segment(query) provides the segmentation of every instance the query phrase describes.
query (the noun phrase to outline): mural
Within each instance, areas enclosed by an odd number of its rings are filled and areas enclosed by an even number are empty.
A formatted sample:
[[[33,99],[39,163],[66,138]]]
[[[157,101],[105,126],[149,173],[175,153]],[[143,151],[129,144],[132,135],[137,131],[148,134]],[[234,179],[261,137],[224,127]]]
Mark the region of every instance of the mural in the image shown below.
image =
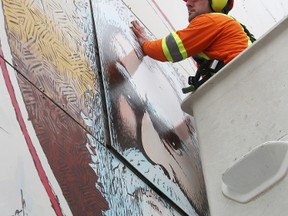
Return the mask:
[[[7,126],[6,112],[2,107],[0,117],[0,137],[11,144],[13,139],[22,148],[13,145],[1,154],[6,161],[19,161],[12,166],[16,174],[5,175],[6,179],[0,182],[6,191],[0,195],[0,210],[8,215],[39,215],[44,210],[46,215],[116,215],[164,215],[208,215],[209,212],[196,137],[191,118],[181,111],[180,104],[183,96],[181,90],[186,81],[171,64],[157,62],[143,56],[129,27],[130,21],[136,18],[121,1],[114,0],[110,1],[99,0],[95,1],[83,0],[50,0],[44,1],[22,0],[2,0],[0,7],[1,13],[0,23],[1,57],[1,83],[5,83],[9,97],[0,91],[2,104],[10,104],[9,115],[17,116],[12,127]],[[15,126],[18,132],[14,139],[9,135]],[[8,159],[8,153],[17,147],[14,156]],[[2,163],[1,169],[8,173],[7,163]],[[14,195],[5,201],[11,187]],[[26,168],[31,175],[26,181]],[[18,198],[18,204],[11,201]],[[11,180],[16,176],[19,181]]]
[[[92,2],[94,14],[96,31],[106,95],[108,113],[112,139],[111,146],[115,149],[146,178],[189,214],[193,216],[193,206],[203,215],[207,213],[208,207],[197,144],[191,119],[183,113],[180,107],[181,101],[181,88],[185,85],[186,79],[181,79],[180,73],[168,63],[160,63],[143,56],[129,26],[131,21],[136,18],[120,0],[98,0]]]
[[[16,97],[11,89],[18,84],[11,82],[4,61],[1,61],[1,90],[9,90],[10,98],[4,97],[3,91],[1,91],[1,101],[7,104],[1,110],[0,120],[1,126],[0,135],[5,141],[9,148],[2,146],[6,151],[1,151],[1,159],[11,163],[1,163],[1,171],[5,173],[1,180],[0,210],[2,214],[7,215],[100,215],[123,215],[181,215],[174,209],[116,158],[94,137],[86,131],[57,105],[19,74],[17,78],[30,120],[33,126],[30,130],[25,127],[30,123],[21,116],[25,110],[20,109],[21,97]],[[11,136],[7,137],[10,133],[15,133],[16,128],[7,126],[7,122],[2,120],[9,111],[4,111],[10,107],[9,118],[16,109],[18,124],[22,127],[22,131],[27,139],[23,139],[21,133],[17,133],[16,137]],[[41,149],[34,147],[39,142]],[[16,102],[9,105],[9,99]],[[33,139],[33,132],[38,137]],[[44,166],[46,159],[49,165]],[[9,171],[8,168],[13,168],[13,172]],[[7,89],[2,88],[7,84]],[[43,149],[44,155],[40,154]],[[10,73],[14,71],[11,67]],[[4,82],[3,76],[6,77]]]
[[[93,28],[92,27],[89,0],[71,1],[68,5],[66,0],[58,1],[41,1],[23,0],[19,1],[7,0],[3,0],[3,10],[9,45],[13,56],[13,65],[32,83],[41,91],[50,97],[54,102],[58,104],[72,117],[88,130],[87,123],[82,119],[92,120],[95,128],[95,136],[104,143],[103,111],[99,94],[99,86]],[[96,109],[88,105],[86,100],[94,100]]]
[[[63,201],[61,196],[56,196],[53,189],[49,183],[47,175],[43,171],[47,164],[39,162],[39,159],[41,152],[36,152],[37,146],[31,145],[31,137],[24,122],[27,116],[21,113],[19,104],[15,95],[18,89],[17,86],[13,86],[8,72],[9,68],[11,73],[11,67],[6,67],[3,58],[2,51],[0,46],[0,102],[0,144],[1,148],[0,155],[1,160],[0,167],[1,172],[0,181],[0,207],[1,215],[26,215],[55,215],[55,212],[61,212],[58,201]],[[62,202],[63,208],[66,202]],[[51,182],[54,180],[51,177]]]

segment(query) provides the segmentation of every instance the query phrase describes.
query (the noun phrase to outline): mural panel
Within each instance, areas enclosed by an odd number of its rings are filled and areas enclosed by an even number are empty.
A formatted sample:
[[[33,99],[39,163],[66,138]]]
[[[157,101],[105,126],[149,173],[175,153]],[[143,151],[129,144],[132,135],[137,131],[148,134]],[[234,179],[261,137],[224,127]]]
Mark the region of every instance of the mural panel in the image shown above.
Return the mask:
[[[45,155],[39,154],[39,162],[29,155],[27,145],[21,133],[15,134],[15,129],[6,125],[11,119],[5,121],[3,115],[9,106],[1,106],[0,125],[0,137],[2,145],[13,144],[2,148],[1,155],[1,171],[5,173],[1,178],[0,211],[6,215],[74,215],[83,215],[87,216],[104,215],[109,216],[120,215],[147,215],[180,216],[180,214],[161,198],[115,157],[94,137],[86,131],[57,105],[20,75],[18,73],[18,82],[25,102],[19,106],[27,109],[29,121],[23,119],[24,124],[31,122],[37,136],[37,140],[30,139],[32,145],[39,141]],[[52,200],[48,190],[44,191],[43,187],[46,182],[40,177],[47,174],[47,167],[42,169],[35,175],[38,163],[45,163],[46,159],[60,187],[60,192],[54,195],[58,201],[58,208],[51,204]],[[68,209],[64,210],[63,200],[59,201],[57,197],[63,195],[68,204]],[[17,136],[6,138],[11,131]],[[1,90],[0,98],[8,100]],[[0,83],[3,90],[3,79],[1,75]],[[18,97],[17,103],[21,103]],[[14,88],[17,83],[13,82]]]
[[[135,17],[122,1],[116,0],[93,0],[92,3],[98,44],[104,81],[112,140],[111,146],[116,150],[147,179],[190,215],[203,215],[208,214],[208,206],[195,133],[191,119],[183,113],[180,107],[182,96],[181,90],[187,80],[183,80],[177,70],[168,63],[160,63],[143,56],[140,51],[138,43],[129,27],[131,22]]]
[[[130,21],[136,18],[121,1],[93,1],[94,20],[92,21],[89,0],[50,0],[44,1],[22,0],[3,0],[0,7],[4,20],[0,19],[1,31],[1,40],[9,45],[9,50],[5,50],[4,56],[11,56],[11,59],[6,59],[19,73],[18,83],[25,103],[20,104],[27,109],[30,124],[32,124],[43,154],[40,160],[46,161],[68,207],[72,215],[114,215],[120,211],[119,215],[147,215],[177,215],[178,213],[120,162],[104,147],[99,144],[106,144],[104,123],[107,116],[110,127],[111,146],[118,151],[123,158],[138,170],[138,174],[158,188],[189,215],[208,215],[208,206],[195,133],[190,117],[185,115],[180,108],[182,98],[181,89],[186,81],[182,79],[177,70],[170,64],[156,62],[142,55],[129,27]],[[103,74],[108,114],[104,113],[100,94],[101,86],[98,75],[96,46],[93,31],[93,22],[95,22],[101,60],[101,70]],[[63,204],[61,200],[60,210],[55,211],[56,215],[63,215]],[[54,203],[57,208],[57,196]],[[47,182],[45,190],[49,189]],[[54,193],[51,188],[49,194]]]
[[[18,92],[16,87],[12,85],[9,75],[8,70],[13,74],[14,70],[6,65],[2,57],[1,44],[0,44],[0,117],[0,145],[1,149],[0,154],[0,169],[1,173],[0,178],[0,209],[1,215],[20,216],[38,215],[49,216],[56,215],[55,212],[61,213],[60,207],[58,201],[61,200],[61,196],[56,197],[55,190],[48,180],[46,175],[42,172],[45,165],[37,160],[40,152],[36,152],[34,146],[31,146],[31,136],[27,133],[28,129],[27,125],[23,122],[23,114],[19,108],[20,107],[15,95]],[[63,212],[68,213],[70,209],[62,208]],[[63,208],[66,202],[62,202]],[[50,193],[50,197],[46,194]]]
[[[45,1],[23,0],[2,0],[2,9],[5,20],[5,24],[1,24],[1,28],[5,26],[7,36],[13,59],[13,66],[41,91],[47,95],[88,130],[87,125],[94,125],[95,129],[93,131],[95,136],[104,144],[104,138],[103,113],[99,90],[99,85],[95,46],[91,12],[90,7],[89,0],[76,0],[72,1],[62,0],[49,0]],[[87,104],[87,100],[95,102],[92,107]]]

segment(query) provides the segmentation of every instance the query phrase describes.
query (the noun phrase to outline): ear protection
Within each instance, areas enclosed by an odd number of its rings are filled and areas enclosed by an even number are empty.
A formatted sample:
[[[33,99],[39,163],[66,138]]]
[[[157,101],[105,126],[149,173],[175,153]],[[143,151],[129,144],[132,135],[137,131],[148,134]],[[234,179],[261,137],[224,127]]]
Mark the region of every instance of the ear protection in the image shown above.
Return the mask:
[[[233,8],[234,0],[209,0],[210,5],[212,10],[216,12],[221,12],[226,14]]]

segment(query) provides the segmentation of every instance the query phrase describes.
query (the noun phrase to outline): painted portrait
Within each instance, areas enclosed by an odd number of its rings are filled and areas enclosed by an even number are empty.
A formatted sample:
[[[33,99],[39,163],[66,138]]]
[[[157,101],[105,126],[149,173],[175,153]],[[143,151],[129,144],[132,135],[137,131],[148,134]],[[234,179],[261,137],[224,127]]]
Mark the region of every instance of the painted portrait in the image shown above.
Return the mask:
[[[120,1],[115,0],[111,1],[100,0],[92,2],[101,67],[101,72],[103,77],[111,139],[110,145],[147,180],[158,188],[172,200],[189,214],[195,214],[195,211],[203,215],[208,212],[208,206],[202,172],[198,146],[192,119],[184,114],[180,107],[182,97],[181,88],[185,85],[185,81],[179,72],[169,63],[157,62],[142,54],[138,43],[129,27],[132,20],[136,18],[126,6]]]

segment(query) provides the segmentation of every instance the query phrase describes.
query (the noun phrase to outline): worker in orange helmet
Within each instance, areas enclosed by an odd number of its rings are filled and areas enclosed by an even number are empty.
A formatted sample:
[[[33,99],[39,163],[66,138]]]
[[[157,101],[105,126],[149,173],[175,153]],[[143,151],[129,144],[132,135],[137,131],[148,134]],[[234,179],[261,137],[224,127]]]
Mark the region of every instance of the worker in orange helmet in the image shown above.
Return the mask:
[[[227,15],[233,7],[234,0],[185,0],[188,11],[188,17],[189,25],[185,28],[171,33],[167,36],[161,39],[155,40],[151,40],[146,33],[144,28],[136,21],[131,22],[131,28],[138,40],[142,48],[144,54],[156,60],[163,61],[178,62],[192,56],[197,63],[198,69],[195,76],[190,76],[188,82],[191,86],[188,91],[194,91],[214,74],[238,55],[250,45],[255,39],[253,35],[247,30],[247,28],[232,17]],[[183,89],[184,94],[187,89]]]

